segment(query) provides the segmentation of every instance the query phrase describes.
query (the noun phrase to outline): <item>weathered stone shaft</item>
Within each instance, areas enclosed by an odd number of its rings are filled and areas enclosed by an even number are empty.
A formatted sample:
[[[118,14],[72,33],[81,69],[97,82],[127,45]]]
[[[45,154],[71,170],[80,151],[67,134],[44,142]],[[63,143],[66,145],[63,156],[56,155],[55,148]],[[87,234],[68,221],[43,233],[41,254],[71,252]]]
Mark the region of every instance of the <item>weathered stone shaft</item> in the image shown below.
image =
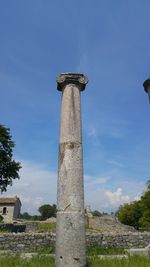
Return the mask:
[[[83,90],[83,83],[80,84],[79,78],[82,78],[82,83],[85,76],[77,74],[64,74],[59,77],[66,79],[61,83],[59,79],[57,80],[59,88],[61,87],[62,91],[62,99],[61,122],[60,136],[59,155],[58,186],[57,184],[57,217],[56,240],[56,267],[82,267],[86,266],[85,233],[84,205],[83,172],[82,149],[81,117],[80,102],[80,91]]]

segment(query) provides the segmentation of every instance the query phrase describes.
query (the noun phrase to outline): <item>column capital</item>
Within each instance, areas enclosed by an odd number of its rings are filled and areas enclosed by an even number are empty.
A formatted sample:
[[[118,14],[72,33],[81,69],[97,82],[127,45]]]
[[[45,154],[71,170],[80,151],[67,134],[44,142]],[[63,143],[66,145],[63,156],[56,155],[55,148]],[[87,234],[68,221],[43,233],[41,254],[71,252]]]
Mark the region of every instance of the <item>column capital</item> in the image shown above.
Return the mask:
[[[145,90],[147,94],[150,88],[150,78],[149,78],[145,80],[143,84],[144,90],[145,88]]]
[[[87,83],[88,83],[88,79],[84,74],[76,73],[63,73],[59,75],[58,75],[56,79],[57,85],[57,89],[60,91],[62,91],[65,85],[66,86],[68,84],[77,84],[75,85],[79,86],[81,92],[82,91],[84,90]]]

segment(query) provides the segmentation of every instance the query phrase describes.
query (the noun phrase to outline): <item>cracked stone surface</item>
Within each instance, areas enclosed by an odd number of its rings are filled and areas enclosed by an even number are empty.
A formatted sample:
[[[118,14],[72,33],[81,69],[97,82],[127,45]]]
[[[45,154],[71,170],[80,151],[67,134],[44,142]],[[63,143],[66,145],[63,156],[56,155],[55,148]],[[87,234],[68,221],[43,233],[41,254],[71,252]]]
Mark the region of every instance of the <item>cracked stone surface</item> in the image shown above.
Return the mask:
[[[80,92],[83,91],[87,82],[87,78],[81,74],[62,74],[57,78],[58,90],[62,91],[62,99],[61,122],[60,134],[59,157],[58,177],[57,194],[57,216],[56,239],[56,267],[86,267],[85,238],[84,203],[83,171],[82,148],[81,112],[80,103]]]

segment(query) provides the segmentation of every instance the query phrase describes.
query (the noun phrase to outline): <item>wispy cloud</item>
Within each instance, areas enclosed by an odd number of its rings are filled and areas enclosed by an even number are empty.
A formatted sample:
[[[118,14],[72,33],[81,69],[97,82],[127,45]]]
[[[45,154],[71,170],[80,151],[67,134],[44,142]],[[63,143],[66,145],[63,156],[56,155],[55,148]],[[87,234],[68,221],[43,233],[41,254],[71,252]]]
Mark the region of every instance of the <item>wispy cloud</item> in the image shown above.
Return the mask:
[[[96,185],[106,184],[110,178],[111,177],[98,177],[86,175],[84,176],[85,182],[85,186],[89,186]]]
[[[87,134],[89,137],[96,138],[97,136],[97,131],[95,127],[93,125],[89,130]]]
[[[107,162],[112,165],[122,168],[124,167],[124,164],[121,163],[117,161],[113,160],[108,160]]]
[[[82,51],[84,52],[80,55],[80,59],[77,67],[77,72],[86,73],[88,73],[89,65],[87,52],[86,51]]]
[[[120,119],[120,118],[121,117],[113,115],[115,116],[109,114],[109,112],[101,112],[99,115],[98,121],[96,117],[91,118],[91,114],[89,114],[89,118],[87,120],[86,125],[86,129],[85,129],[87,137],[95,137],[100,138],[98,137],[103,136],[116,139],[121,139],[128,135],[129,131],[130,131],[129,127],[131,123],[131,122],[124,119]]]
[[[56,203],[56,181],[57,181],[56,177],[56,173],[52,172],[51,171],[44,168],[44,167],[32,162],[24,160],[18,160],[22,163],[22,168],[20,172],[20,180],[18,180],[14,181],[13,186],[8,188],[8,191],[2,195],[9,195],[7,196],[17,195],[20,197],[22,204],[22,211],[29,211],[32,213],[37,213],[37,211],[38,207],[42,204],[49,203],[51,204]]]

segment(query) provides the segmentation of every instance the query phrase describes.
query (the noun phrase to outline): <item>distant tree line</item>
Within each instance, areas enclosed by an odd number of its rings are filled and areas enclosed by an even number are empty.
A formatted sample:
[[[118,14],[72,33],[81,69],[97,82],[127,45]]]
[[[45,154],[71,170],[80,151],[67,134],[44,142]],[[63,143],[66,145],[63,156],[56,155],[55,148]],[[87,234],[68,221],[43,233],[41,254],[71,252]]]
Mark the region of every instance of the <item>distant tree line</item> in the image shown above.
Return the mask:
[[[129,204],[125,204],[121,206],[120,207],[116,214],[118,218],[121,223],[135,227],[137,229],[141,228],[150,229],[150,179],[147,183],[147,187],[145,192],[142,195],[140,199],[141,200],[135,201]]]
[[[97,210],[95,210],[91,212],[93,216],[95,216],[100,217],[105,215],[109,215],[109,213],[105,212],[101,212]],[[111,212],[111,216],[112,215],[115,213]]]
[[[25,212],[19,216],[21,217],[19,218],[26,220],[45,220],[51,217],[56,217],[56,206],[55,204],[51,205],[49,204],[45,204],[41,206],[40,206],[38,210],[40,214],[41,215],[31,215],[27,212]]]
[[[38,209],[38,210],[40,214],[41,215],[31,215],[27,212],[25,212],[21,214],[20,213],[20,218],[26,220],[45,220],[52,217],[56,217],[57,208],[55,204],[51,205],[49,204],[45,204],[41,206]],[[95,210],[91,212],[93,216],[97,216],[99,217],[104,215],[108,215],[109,214],[105,212],[101,212],[97,210]]]

